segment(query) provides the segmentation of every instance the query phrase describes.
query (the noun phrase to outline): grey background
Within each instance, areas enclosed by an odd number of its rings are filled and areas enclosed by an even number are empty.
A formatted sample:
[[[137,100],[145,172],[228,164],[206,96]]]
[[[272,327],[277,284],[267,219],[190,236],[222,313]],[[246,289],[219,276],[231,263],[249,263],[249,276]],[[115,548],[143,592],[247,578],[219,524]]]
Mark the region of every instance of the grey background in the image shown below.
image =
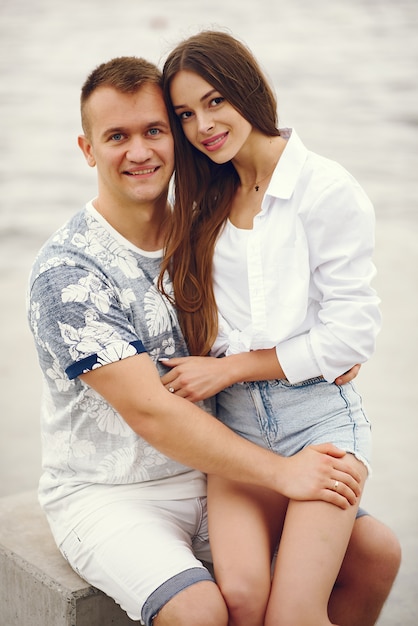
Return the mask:
[[[40,376],[25,316],[25,292],[28,272],[37,250],[50,233],[95,194],[95,173],[86,166],[75,140],[80,130],[78,104],[80,84],[95,65],[114,56],[134,54],[158,63],[178,40],[203,28],[228,28],[250,46],[277,90],[281,124],[295,126],[308,148],[341,162],[357,177],[375,203],[377,219],[376,285],[382,299],[384,326],[374,358],[363,367],[358,380],[374,430],[374,475],[368,480],[363,504],[396,531],[405,553],[400,573],[378,626],[412,626],[418,623],[417,579],[418,573],[418,521],[416,393],[417,307],[418,75],[418,0],[228,0],[155,0],[148,2],[141,0],[0,0],[0,288],[0,496],[36,488],[40,470],[39,424]]]

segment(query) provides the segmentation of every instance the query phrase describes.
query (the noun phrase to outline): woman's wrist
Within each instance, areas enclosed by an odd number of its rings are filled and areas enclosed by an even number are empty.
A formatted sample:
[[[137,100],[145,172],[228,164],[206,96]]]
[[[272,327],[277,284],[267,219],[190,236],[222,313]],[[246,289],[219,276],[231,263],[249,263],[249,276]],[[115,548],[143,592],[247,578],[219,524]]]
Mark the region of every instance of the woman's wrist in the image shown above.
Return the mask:
[[[240,382],[245,382],[263,380],[279,379],[285,377],[282,369],[278,361],[275,348],[268,349],[256,350],[227,356],[223,359],[225,368],[225,375],[229,380],[229,385]]]

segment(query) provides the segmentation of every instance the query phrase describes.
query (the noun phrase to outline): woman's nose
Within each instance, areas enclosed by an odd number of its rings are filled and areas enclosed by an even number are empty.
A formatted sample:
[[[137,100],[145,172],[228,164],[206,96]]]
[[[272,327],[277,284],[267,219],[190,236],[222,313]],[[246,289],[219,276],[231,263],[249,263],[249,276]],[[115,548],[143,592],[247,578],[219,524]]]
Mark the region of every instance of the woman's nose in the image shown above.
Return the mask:
[[[207,114],[201,114],[198,118],[198,129],[200,133],[205,134],[206,134],[211,131],[214,127],[214,123],[211,115]]]

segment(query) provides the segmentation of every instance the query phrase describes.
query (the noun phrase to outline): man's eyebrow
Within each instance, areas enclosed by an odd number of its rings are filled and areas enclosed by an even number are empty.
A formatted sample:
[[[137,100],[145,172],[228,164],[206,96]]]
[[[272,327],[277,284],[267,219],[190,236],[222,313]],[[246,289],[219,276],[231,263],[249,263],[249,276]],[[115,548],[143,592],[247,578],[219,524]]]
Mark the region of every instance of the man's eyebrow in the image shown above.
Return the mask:
[[[147,124],[146,127],[148,129],[156,127],[161,127],[170,128],[169,122],[162,120],[157,120]]]
[[[121,125],[119,126],[111,127],[104,130],[102,134],[103,137],[108,136],[119,133],[124,134],[122,133],[127,133],[129,129]],[[144,130],[148,130],[157,127],[171,128],[168,122],[163,120],[156,120],[148,123],[144,126]]]
[[[212,94],[217,92],[218,90],[214,88],[212,89],[201,97],[199,101],[202,102],[211,96]],[[173,108],[174,110],[182,108],[187,108],[188,105],[186,104],[183,104],[179,105],[173,105]]]
[[[102,134],[104,136],[112,134],[121,133],[125,132],[125,131],[124,127],[120,126],[115,126],[117,127],[112,127],[104,130]]]

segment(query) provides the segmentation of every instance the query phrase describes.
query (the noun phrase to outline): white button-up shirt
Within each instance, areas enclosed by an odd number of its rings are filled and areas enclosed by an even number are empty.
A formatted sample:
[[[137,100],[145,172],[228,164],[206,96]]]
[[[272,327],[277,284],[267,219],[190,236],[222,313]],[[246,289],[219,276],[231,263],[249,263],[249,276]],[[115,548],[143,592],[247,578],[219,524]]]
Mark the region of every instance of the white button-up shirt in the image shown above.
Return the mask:
[[[374,245],[374,212],[370,201],[356,180],[341,165],[307,150],[293,129],[285,129],[280,133],[288,140],[263,199],[260,213],[255,216],[252,230],[237,229],[228,220],[219,237],[214,256],[214,286],[219,315],[219,334],[212,351],[214,355],[239,353],[246,351],[276,347],[277,357],[288,380],[293,383],[321,375],[330,382],[357,363],[363,363],[372,355],[381,322],[378,297],[370,284],[376,272],[372,260]]]

